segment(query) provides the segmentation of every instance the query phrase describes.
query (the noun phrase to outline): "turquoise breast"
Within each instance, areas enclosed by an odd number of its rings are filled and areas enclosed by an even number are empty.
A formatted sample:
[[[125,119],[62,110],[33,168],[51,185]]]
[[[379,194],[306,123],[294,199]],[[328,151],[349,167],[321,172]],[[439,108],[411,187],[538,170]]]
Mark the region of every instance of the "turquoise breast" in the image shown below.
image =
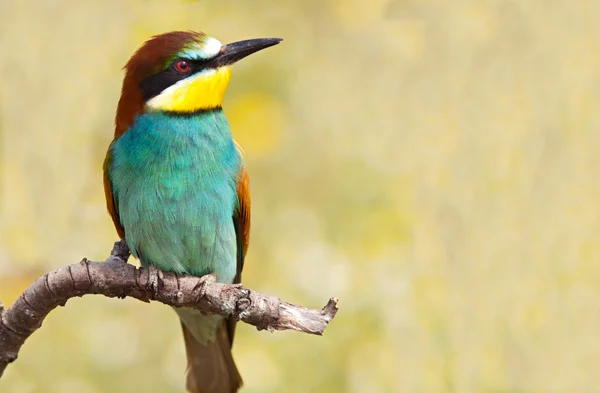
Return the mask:
[[[236,273],[236,237],[232,216],[237,203],[237,178],[242,164],[240,155],[234,144],[228,123],[222,111],[218,110],[189,115],[172,115],[159,112],[146,113],[136,118],[135,125],[112,144],[112,160],[109,171],[116,208],[125,232],[125,237],[132,254],[140,259],[143,265],[152,264],[163,270],[196,275],[215,273],[220,282],[232,282]]]

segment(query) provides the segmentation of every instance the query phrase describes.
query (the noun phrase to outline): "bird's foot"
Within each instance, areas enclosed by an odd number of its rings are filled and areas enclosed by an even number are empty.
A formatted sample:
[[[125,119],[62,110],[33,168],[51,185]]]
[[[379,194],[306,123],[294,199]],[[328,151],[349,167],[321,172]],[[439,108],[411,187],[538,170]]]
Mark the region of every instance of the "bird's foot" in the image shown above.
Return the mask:
[[[199,290],[199,294],[198,297],[201,298],[205,296],[207,288],[208,285],[212,283],[216,282],[216,276],[212,273],[210,273],[200,277],[197,284],[195,285],[194,290],[194,291]]]
[[[108,262],[123,263],[127,263],[128,259],[130,255],[130,251],[125,240],[120,240],[114,244],[111,254],[107,261]]]
[[[159,290],[162,285],[163,275],[162,271],[157,268],[153,265],[149,265],[147,269],[148,271],[148,277],[147,288],[152,290],[155,299],[158,295]]]

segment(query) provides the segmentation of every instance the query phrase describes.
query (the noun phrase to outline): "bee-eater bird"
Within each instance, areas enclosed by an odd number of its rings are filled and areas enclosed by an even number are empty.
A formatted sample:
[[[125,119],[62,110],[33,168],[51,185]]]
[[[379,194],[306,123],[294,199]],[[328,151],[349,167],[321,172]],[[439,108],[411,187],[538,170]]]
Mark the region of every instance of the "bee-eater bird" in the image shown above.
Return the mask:
[[[230,80],[232,64],[253,53],[279,43],[281,38],[254,39],[223,45],[217,40],[200,32],[171,32],[151,38],[133,55],[124,68],[126,72],[116,114],[114,140],[109,146],[104,165],[104,183],[107,206],[119,236],[125,240],[133,256],[138,257],[145,268],[152,265],[161,270],[198,276],[213,273],[220,283],[239,283],[249,240],[250,220],[250,204],[249,181],[242,159],[221,106],[224,95]],[[229,393],[238,391],[242,381],[231,354],[235,322],[219,316],[206,316],[193,309],[175,309],[181,320],[188,361],[187,389],[195,393]]]

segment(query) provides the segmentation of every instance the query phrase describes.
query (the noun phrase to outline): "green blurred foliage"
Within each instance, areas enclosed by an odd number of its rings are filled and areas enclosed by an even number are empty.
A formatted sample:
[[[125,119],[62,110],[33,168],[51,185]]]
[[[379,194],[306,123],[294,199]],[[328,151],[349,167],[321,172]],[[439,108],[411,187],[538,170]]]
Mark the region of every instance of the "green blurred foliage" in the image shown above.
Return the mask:
[[[0,0],[0,299],[9,304],[37,275],[85,256],[103,260],[116,237],[104,205],[100,167],[112,133],[114,111],[119,95],[123,63],[149,35],[175,29],[200,29],[225,42],[262,36],[283,36],[283,44],[243,61],[237,67],[224,107],[246,153],[253,189],[253,233],[244,279],[247,286],[316,308],[333,295],[342,298],[340,314],[322,338],[288,332],[270,334],[240,325],[234,353],[246,383],[243,392],[464,392],[594,392],[600,367],[600,263],[600,209],[600,153],[600,23],[600,3],[587,1],[409,0],[200,1],[114,0],[101,2],[24,0]],[[184,353],[177,317],[168,307],[86,296],[51,314],[0,381],[1,392],[20,393],[181,392],[184,384]]]

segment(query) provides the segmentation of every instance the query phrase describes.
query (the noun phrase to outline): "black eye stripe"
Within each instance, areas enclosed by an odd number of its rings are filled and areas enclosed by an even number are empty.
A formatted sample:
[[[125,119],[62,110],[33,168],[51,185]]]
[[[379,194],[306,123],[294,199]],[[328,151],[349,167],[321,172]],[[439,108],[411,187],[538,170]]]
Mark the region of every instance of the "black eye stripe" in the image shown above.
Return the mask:
[[[190,73],[193,73],[198,72],[204,69],[206,64],[208,63],[208,61],[202,60],[193,60],[181,58],[178,58],[171,63],[168,68],[172,68],[176,70],[177,63],[181,61],[185,61],[190,67]]]
[[[186,78],[207,68],[209,61],[201,60],[202,61],[177,58],[166,69],[145,79],[140,83],[139,87],[145,102],[158,95],[164,90],[177,82]],[[182,72],[177,69],[177,62],[183,60],[187,61],[190,67],[186,72]]]

